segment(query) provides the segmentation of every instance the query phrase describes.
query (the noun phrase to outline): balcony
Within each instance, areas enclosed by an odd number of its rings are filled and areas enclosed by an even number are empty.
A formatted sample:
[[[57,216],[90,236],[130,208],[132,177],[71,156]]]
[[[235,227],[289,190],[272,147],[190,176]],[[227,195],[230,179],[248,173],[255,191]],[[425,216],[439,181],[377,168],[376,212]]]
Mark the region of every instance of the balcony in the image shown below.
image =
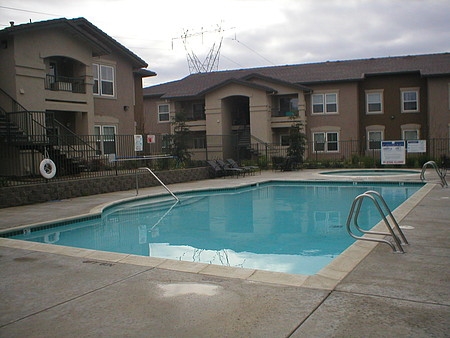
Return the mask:
[[[284,128],[288,127],[292,125],[293,121],[299,117],[299,115],[298,111],[286,111],[272,110],[271,115],[271,127],[274,128]]]
[[[47,74],[45,80],[45,90],[60,91],[86,94],[86,86],[84,78],[78,78],[62,76],[56,76]]]

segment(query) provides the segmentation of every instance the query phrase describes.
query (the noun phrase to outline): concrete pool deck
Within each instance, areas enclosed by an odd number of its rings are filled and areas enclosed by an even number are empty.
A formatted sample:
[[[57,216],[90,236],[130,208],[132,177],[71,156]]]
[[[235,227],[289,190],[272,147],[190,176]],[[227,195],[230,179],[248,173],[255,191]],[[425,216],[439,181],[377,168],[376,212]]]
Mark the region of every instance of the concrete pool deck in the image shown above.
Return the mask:
[[[447,337],[450,326],[449,248],[450,204],[450,189],[442,189],[432,171],[428,169],[426,177],[431,182],[393,213],[402,226],[407,226],[405,233],[411,245],[405,247],[407,254],[393,254],[387,245],[362,242],[347,251],[334,262],[314,276],[289,275],[228,267],[224,267],[86,250],[0,238],[0,337],[103,336],[212,337],[345,337],[353,336]],[[136,191],[126,191],[20,207],[0,209],[0,230],[15,228],[97,212],[105,205],[117,200],[134,198]],[[216,188],[254,183],[267,180],[349,180],[344,177],[322,176],[315,169],[295,172],[268,172],[243,178],[228,178],[169,185],[174,192],[203,188]],[[140,189],[140,196],[166,192],[162,187]],[[371,181],[397,181],[400,177],[349,178]],[[402,176],[401,180],[418,181],[419,174]]]

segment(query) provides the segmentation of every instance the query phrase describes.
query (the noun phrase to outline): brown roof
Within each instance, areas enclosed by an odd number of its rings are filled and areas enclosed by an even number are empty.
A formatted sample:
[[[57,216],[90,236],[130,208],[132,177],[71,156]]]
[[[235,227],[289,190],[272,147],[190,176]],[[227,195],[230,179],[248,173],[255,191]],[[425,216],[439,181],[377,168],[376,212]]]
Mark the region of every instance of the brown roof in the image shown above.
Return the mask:
[[[202,95],[213,87],[219,86],[223,83],[232,79],[239,80],[244,80],[257,75],[264,78],[300,86],[306,86],[318,83],[349,81],[360,81],[370,75],[405,73],[416,72],[425,77],[450,75],[450,53],[443,53],[439,54],[433,54],[363,59],[303,64],[244,69],[192,74],[180,80],[144,88],[144,96],[156,96],[166,98],[194,97]]]
[[[121,44],[84,18],[78,18],[72,19],[60,18],[51,20],[16,25],[0,30],[0,36],[15,34],[32,30],[38,30],[47,28],[62,29],[68,29],[76,33],[76,36],[84,40],[93,47],[94,56],[103,55],[111,53],[111,50],[115,50],[124,55],[129,59],[135,68],[145,68],[149,65],[145,61]]]

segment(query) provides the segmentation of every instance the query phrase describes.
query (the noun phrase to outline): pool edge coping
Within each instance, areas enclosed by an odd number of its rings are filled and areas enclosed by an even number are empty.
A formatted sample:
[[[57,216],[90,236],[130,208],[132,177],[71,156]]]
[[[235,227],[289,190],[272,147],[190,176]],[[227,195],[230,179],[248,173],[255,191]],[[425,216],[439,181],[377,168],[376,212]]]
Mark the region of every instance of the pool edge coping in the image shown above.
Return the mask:
[[[343,279],[380,243],[359,241],[354,243],[340,254],[331,262],[314,275],[306,275],[267,271],[263,270],[215,265],[206,263],[179,261],[168,259],[110,252],[89,249],[75,248],[52,244],[42,243],[6,238],[0,238],[0,246],[18,249],[103,261],[104,262],[137,265],[189,273],[193,273],[224,278],[235,278],[250,281],[289,286],[294,286],[331,291]],[[91,209],[88,213],[78,215],[40,223],[29,224],[8,229],[2,229],[2,233],[14,230],[18,230],[58,222],[68,221],[85,217],[92,217],[98,215],[108,207],[125,202],[151,197],[157,197],[164,194],[158,194],[129,197],[116,201],[104,203]],[[437,184],[433,183],[426,183],[421,188],[392,212],[399,224],[407,215]],[[231,189],[251,186],[255,183],[234,185]],[[382,220],[372,228],[378,229],[384,225]],[[265,180],[257,183],[273,182],[278,180]],[[194,191],[212,190],[207,188],[201,188]],[[384,182],[373,182],[379,184]],[[179,190],[179,192],[188,190]]]

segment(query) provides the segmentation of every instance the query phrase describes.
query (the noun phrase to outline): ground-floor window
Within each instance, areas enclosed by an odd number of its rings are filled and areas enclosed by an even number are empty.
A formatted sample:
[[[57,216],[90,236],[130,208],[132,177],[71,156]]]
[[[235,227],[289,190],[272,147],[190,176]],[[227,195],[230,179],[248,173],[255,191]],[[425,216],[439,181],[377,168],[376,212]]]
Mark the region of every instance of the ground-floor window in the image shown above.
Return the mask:
[[[381,148],[381,142],[383,139],[383,131],[368,131],[367,136],[367,148],[370,150],[380,150]]]
[[[314,152],[338,152],[339,150],[338,143],[339,145],[339,136],[338,132],[317,132],[313,133],[313,144]]]
[[[98,153],[105,155],[112,154],[116,153],[115,144],[116,126],[110,125],[95,125],[94,128],[94,133],[96,136],[96,144]]]

